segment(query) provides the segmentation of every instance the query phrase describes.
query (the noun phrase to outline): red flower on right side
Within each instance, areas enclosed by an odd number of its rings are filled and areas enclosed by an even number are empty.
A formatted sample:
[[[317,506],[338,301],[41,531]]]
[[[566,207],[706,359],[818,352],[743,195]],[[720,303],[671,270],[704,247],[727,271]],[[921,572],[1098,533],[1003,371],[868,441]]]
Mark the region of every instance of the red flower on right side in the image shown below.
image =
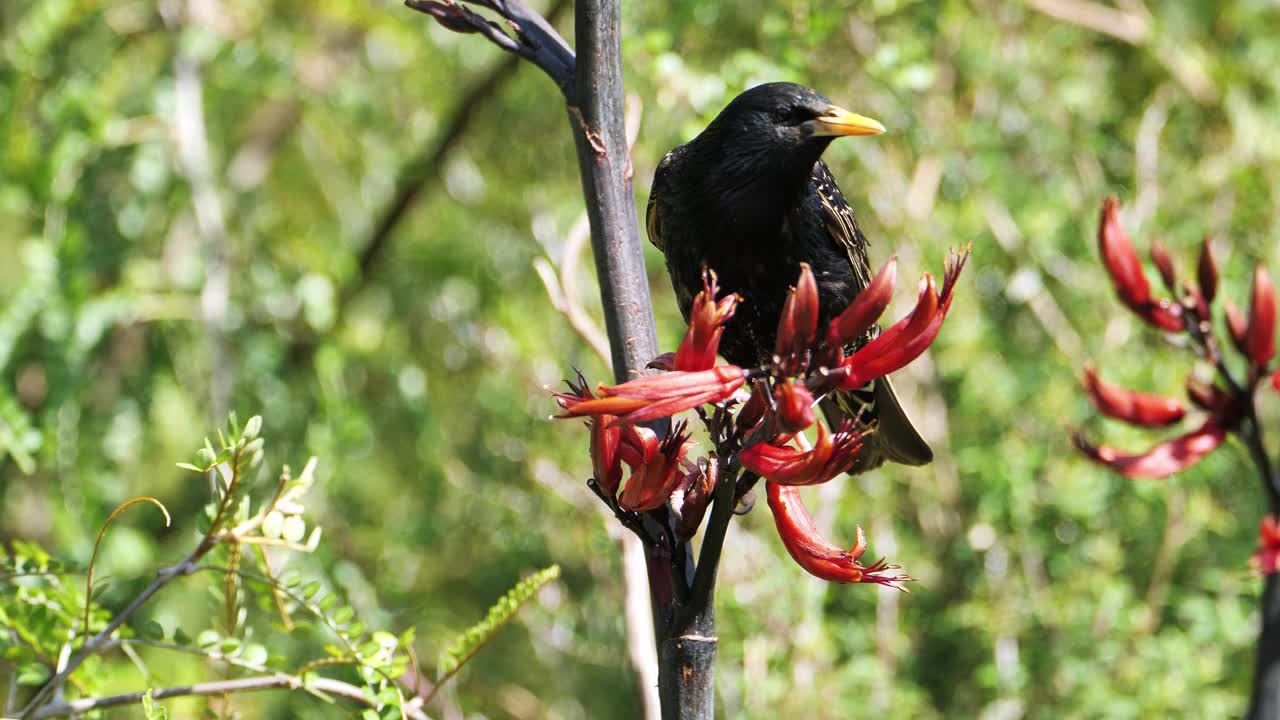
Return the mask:
[[[1266,380],[1280,391],[1280,370],[1275,367],[1277,299],[1269,274],[1261,265],[1255,269],[1247,317],[1229,300],[1224,300],[1221,324],[1232,345],[1246,361],[1245,377],[1238,380],[1224,361],[1211,309],[1218,292],[1219,276],[1210,241],[1206,237],[1200,251],[1195,282],[1180,282],[1171,256],[1159,241],[1152,241],[1151,256],[1170,298],[1155,295],[1135,249],[1119,218],[1119,201],[1109,197],[1103,205],[1098,234],[1099,251],[1121,302],[1149,324],[1178,338],[1216,371],[1216,380],[1208,384],[1188,376],[1187,392],[1191,405],[1204,412],[1204,420],[1192,430],[1136,454],[1089,442],[1079,431],[1073,433],[1074,444],[1089,458],[1130,478],[1161,478],[1187,469],[1222,444],[1230,433],[1241,433],[1246,425],[1256,426],[1253,393]],[[1104,381],[1092,365],[1085,366],[1082,383],[1091,402],[1103,415],[1140,427],[1165,427],[1182,421],[1188,410],[1178,399],[1123,388]],[[1262,545],[1254,560],[1264,573],[1276,572],[1280,532],[1277,521],[1268,515],[1262,526]],[[1259,428],[1249,427],[1250,441],[1259,441]]]

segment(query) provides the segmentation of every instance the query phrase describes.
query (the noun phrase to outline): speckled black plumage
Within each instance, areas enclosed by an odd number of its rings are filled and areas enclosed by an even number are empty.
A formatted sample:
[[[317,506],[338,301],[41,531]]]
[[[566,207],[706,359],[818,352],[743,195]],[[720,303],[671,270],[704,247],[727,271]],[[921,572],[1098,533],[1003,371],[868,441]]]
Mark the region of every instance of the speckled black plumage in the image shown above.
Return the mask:
[[[766,365],[774,349],[777,321],[788,291],[798,278],[802,261],[810,265],[817,281],[821,306],[820,327],[845,308],[870,281],[867,241],[822,156],[834,136],[813,134],[814,122],[835,106],[815,90],[791,83],[771,83],[753,88],[736,97],[699,136],[667,153],[655,172],[647,212],[649,240],[662,250],[681,311],[688,318],[704,265],[716,271],[722,290],[738,293],[745,299],[725,329],[719,351],[731,363],[746,366]],[[850,395],[839,399],[845,413],[865,404],[882,425],[858,471],[879,465],[885,458],[913,465],[930,461],[931,453],[899,406],[887,381],[863,394],[868,404]]]

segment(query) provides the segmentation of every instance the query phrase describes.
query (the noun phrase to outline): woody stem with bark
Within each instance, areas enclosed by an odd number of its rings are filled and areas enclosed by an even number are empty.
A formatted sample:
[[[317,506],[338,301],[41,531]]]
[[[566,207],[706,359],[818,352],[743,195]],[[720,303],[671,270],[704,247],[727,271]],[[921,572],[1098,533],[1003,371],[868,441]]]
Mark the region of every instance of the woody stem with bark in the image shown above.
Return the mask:
[[[617,0],[580,0],[576,5],[575,39],[578,52],[574,88],[576,97],[570,99],[570,121],[574,126],[580,169],[616,380],[623,382],[637,375],[659,353],[631,183],[632,170],[625,137],[621,57],[620,6]],[[659,686],[663,718],[713,718],[713,678],[715,647],[713,593],[690,594],[692,564],[688,542],[671,547],[660,544],[645,546],[659,662]],[[645,519],[669,535],[669,513],[659,511]],[[680,618],[700,617],[693,640]],[[698,573],[714,573],[714,567],[700,567]]]
[[[624,382],[643,372],[647,363],[659,353],[631,183],[632,170],[625,136],[621,58],[621,16],[619,0],[579,0],[575,5],[576,55],[549,24],[521,0],[406,0],[406,5],[432,16],[450,30],[478,33],[500,48],[527,60],[547,73],[563,93],[575,142],[615,377]],[[647,536],[664,539],[644,546],[659,659],[659,680],[663,717],[712,720],[713,698],[714,622],[712,586],[704,581],[706,593],[692,593],[695,572],[689,543],[673,542],[672,515],[665,507],[642,515]],[[682,624],[678,619],[700,617],[701,636],[711,641],[694,644],[674,642]],[[494,23],[470,8],[473,4],[497,13],[506,23]],[[714,578],[714,567],[703,566],[697,572]],[[705,563],[718,563],[718,554],[706,556]]]
[[[1280,516],[1280,474],[1276,473],[1267,451],[1254,399],[1259,377],[1257,373],[1250,371],[1244,383],[1240,382],[1225,362],[1211,329],[1212,318],[1200,316],[1195,303],[1188,302],[1184,306],[1187,328],[1202,357],[1211,364],[1239,407],[1243,422],[1233,431],[1245,445],[1256,467],[1268,500],[1269,513]],[[1280,720],[1280,573],[1265,574],[1265,584],[1260,606],[1262,624],[1258,641],[1253,686],[1246,720]]]
[[[1253,687],[1247,719],[1252,720],[1280,720],[1280,572],[1265,575],[1265,585],[1260,604],[1262,626],[1258,640]],[[1240,433],[1256,465],[1268,493],[1270,509],[1273,514],[1280,513],[1280,477],[1275,473],[1264,443],[1262,429],[1250,391],[1245,412],[1246,418],[1245,427]]]

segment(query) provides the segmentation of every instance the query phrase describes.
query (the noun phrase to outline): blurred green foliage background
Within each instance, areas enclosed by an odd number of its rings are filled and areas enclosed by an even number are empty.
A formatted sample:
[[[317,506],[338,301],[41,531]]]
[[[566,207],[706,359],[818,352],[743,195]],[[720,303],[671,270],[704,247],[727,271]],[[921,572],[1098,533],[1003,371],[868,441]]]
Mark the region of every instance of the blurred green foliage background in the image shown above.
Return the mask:
[[[434,713],[442,717],[640,718],[639,695],[626,657],[619,545],[587,488],[586,436],[574,425],[550,422],[546,389],[580,366],[594,381],[610,373],[552,302],[533,264],[569,265],[571,302],[600,316],[590,260],[565,255],[583,202],[560,94],[534,67],[512,67],[480,37],[453,35],[399,4],[382,0],[11,0],[0,7],[0,542],[26,537],[84,565],[99,526],[115,505],[139,493],[160,497],[175,514],[175,528],[142,511],[108,534],[100,569],[115,579],[103,602],[119,603],[188,548],[207,485],[174,467],[228,409],[265,415],[270,465],[321,457],[319,492],[309,508],[327,533],[315,563],[374,627],[418,627],[418,652],[427,660],[521,576],[555,561],[565,575],[474,661]],[[1158,233],[1189,269],[1202,234],[1217,236],[1227,294],[1243,302],[1253,264],[1277,265],[1280,230],[1280,11],[1271,2],[1030,0],[625,2],[624,54],[639,136],[634,152],[636,202],[643,205],[655,162],[706,124],[730,97],[753,83],[784,78],[813,85],[838,103],[882,120],[891,134],[836,143],[826,156],[869,234],[876,265],[896,252],[906,277],[940,269],[946,248],[972,242],[975,253],[939,342],[898,384],[940,454],[935,465],[838,481],[807,494],[820,523],[842,542],[862,523],[873,546],[919,579],[908,594],[817,582],[791,563],[760,509],[731,527],[720,587],[719,702],[725,717],[915,718],[1222,717],[1242,713],[1249,686],[1260,582],[1247,571],[1263,497],[1239,446],[1220,451],[1181,478],[1134,483],[1092,467],[1071,450],[1064,427],[1083,423],[1090,436],[1137,448],[1152,438],[1094,420],[1074,377],[1088,358],[1112,381],[1178,395],[1191,360],[1115,304],[1092,239],[1102,197],[1117,193],[1139,243]],[[339,717],[342,712],[301,695],[262,694],[237,701],[247,717]],[[199,628],[211,602],[194,579],[150,608],[146,617]],[[673,349],[681,331],[659,254],[646,248],[663,346]],[[203,677],[196,659],[154,657],[158,685]],[[408,187],[419,191],[376,251],[368,251],[395,198]],[[134,665],[117,658],[101,669],[120,692],[144,686]]]

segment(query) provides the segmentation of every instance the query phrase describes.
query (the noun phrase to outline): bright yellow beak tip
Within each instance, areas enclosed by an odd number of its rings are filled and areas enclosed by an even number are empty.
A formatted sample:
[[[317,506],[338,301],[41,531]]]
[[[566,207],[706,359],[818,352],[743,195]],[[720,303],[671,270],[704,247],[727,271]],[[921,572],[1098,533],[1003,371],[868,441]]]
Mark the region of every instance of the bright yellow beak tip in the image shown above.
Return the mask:
[[[879,122],[871,118],[859,115],[833,105],[824,116],[817,118],[815,135],[826,136],[856,136],[877,135],[886,132],[886,128]]]

